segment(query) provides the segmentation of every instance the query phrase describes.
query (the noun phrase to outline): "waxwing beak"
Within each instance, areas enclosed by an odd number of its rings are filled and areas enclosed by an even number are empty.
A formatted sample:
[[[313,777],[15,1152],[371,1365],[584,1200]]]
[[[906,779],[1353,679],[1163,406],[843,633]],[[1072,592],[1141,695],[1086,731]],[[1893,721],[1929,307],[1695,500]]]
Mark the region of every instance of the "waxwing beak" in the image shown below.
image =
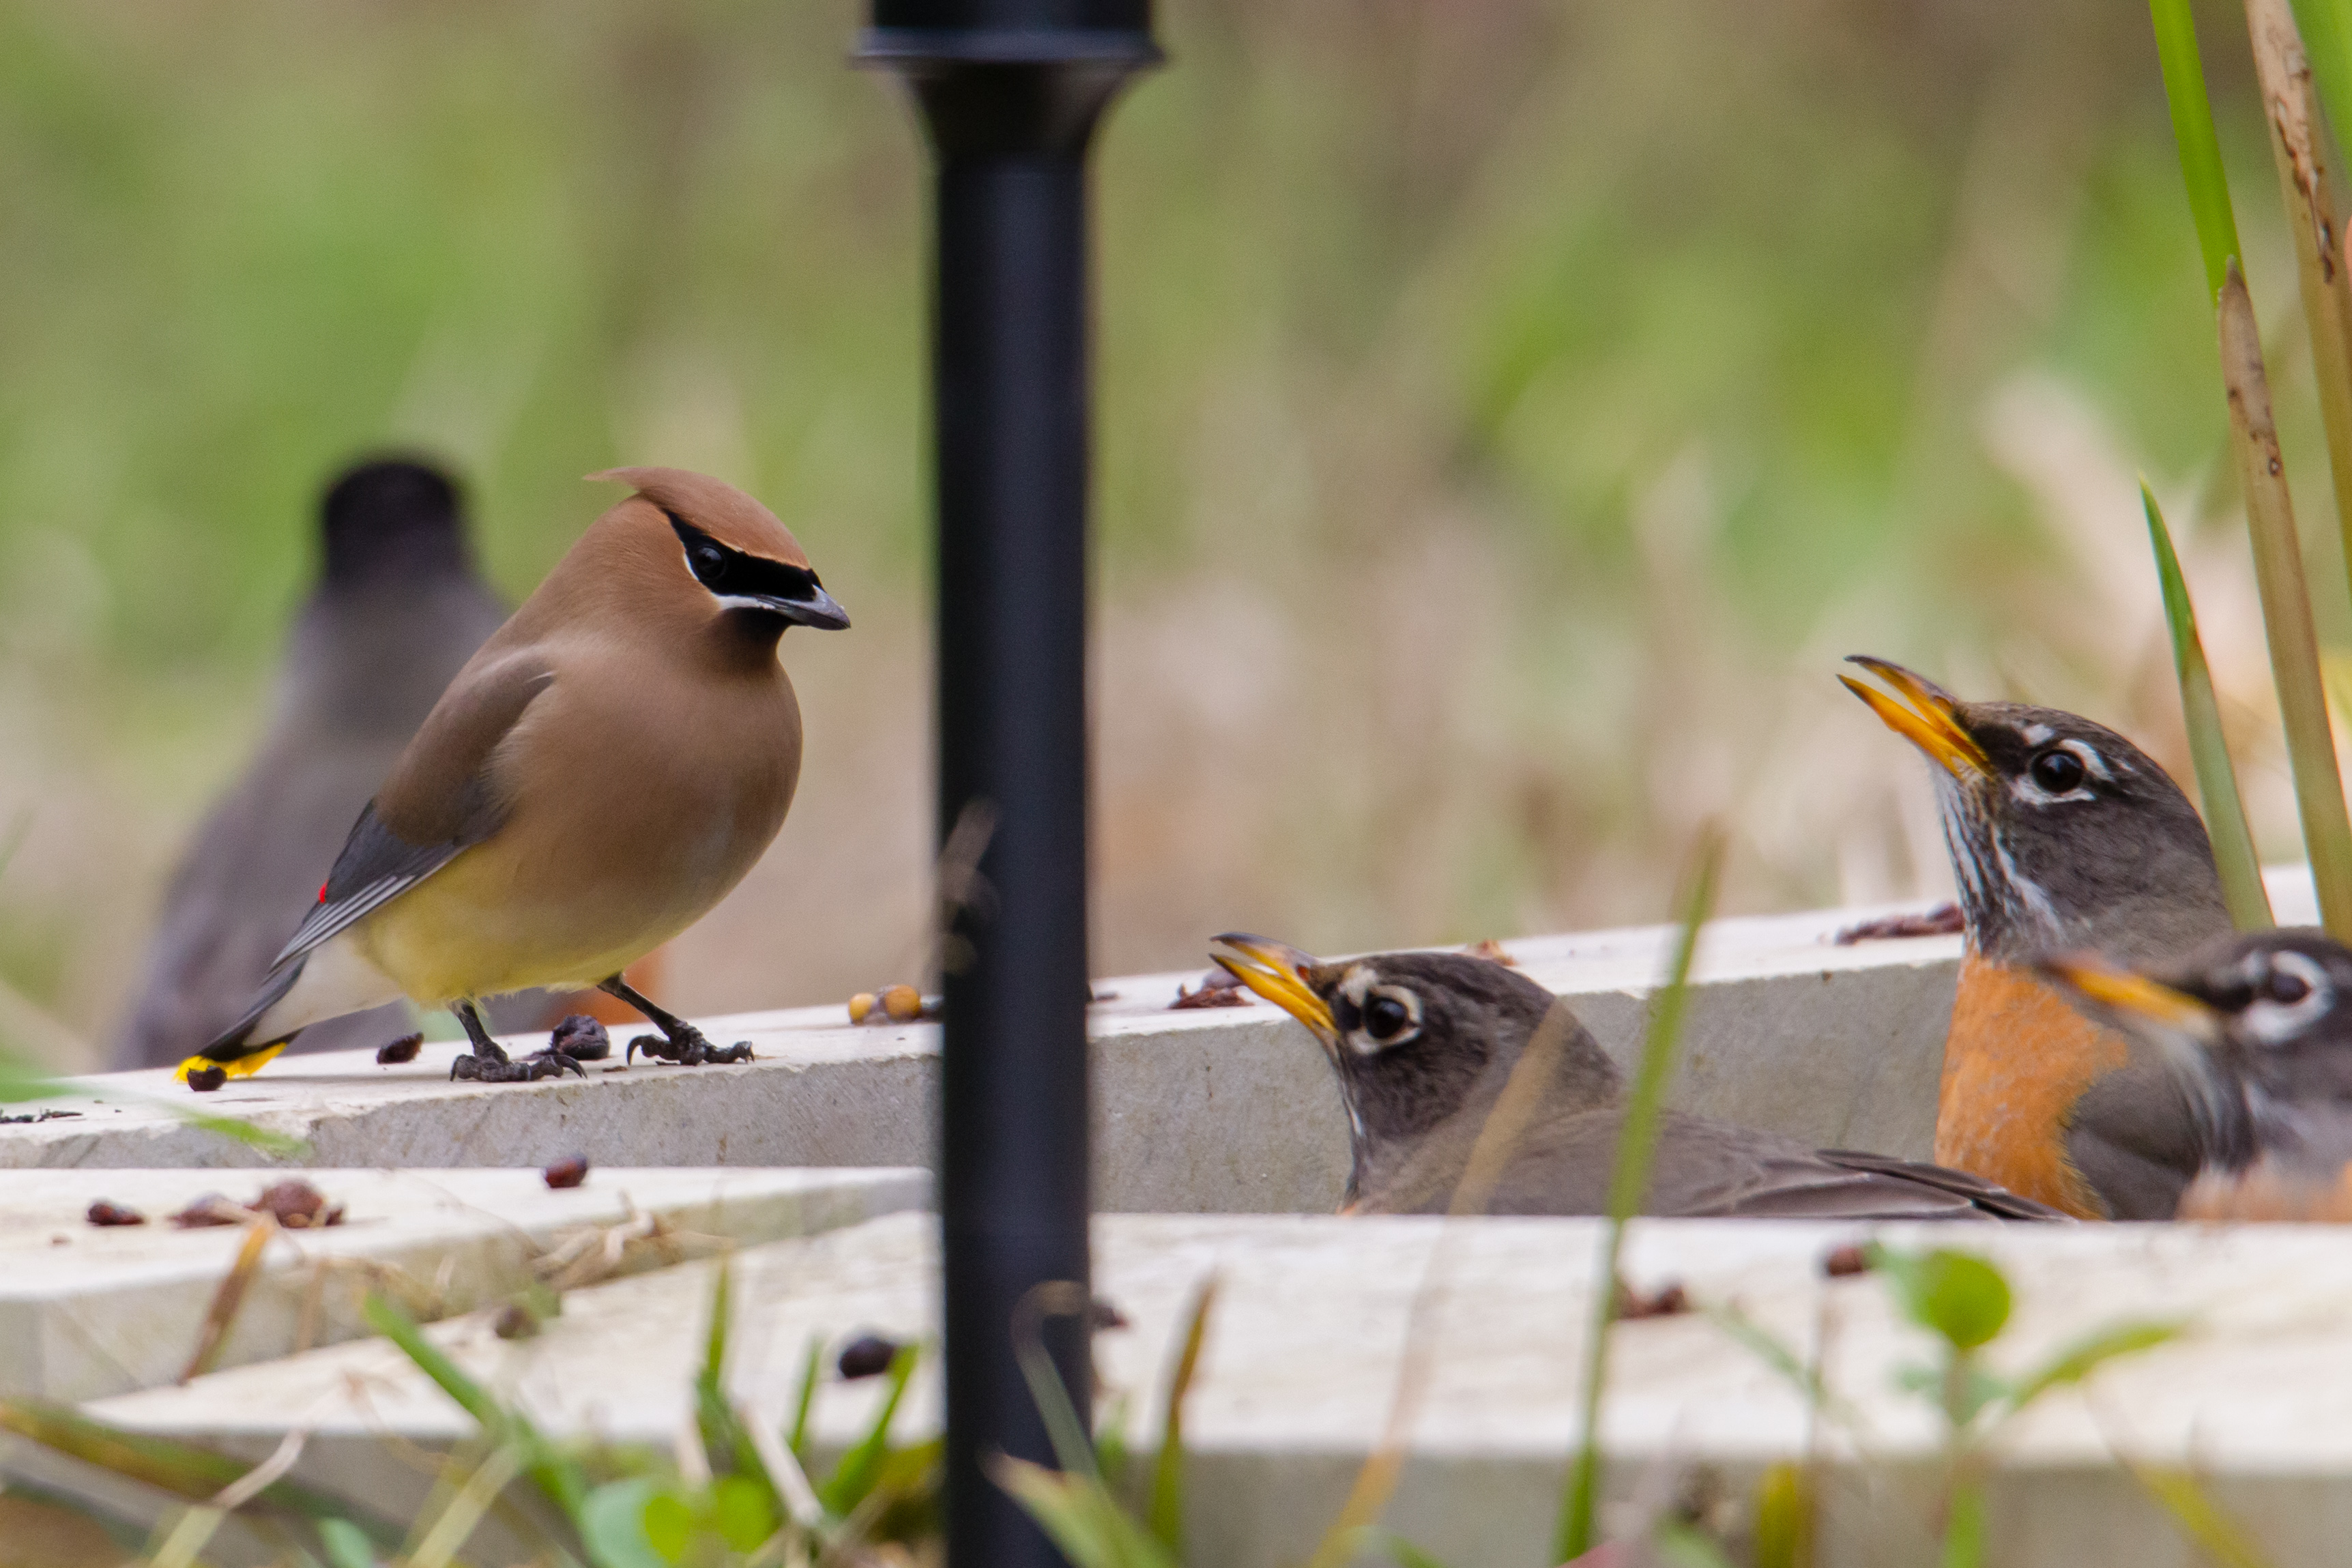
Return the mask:
[[[1862,666],[1894,688],[1894,695],[1885,694],[1842,674],[1841,682],[1865,702],[1887,726],[1905,737],[1954,777],[1989,776],[1992,771],[1988,755],[1958,720],[1958,700],[1931,681],[1892,662],[1866,656],[1852,656],[1847,661]]]
[[[1337,1038],[1337,1025],[1330,1007],[1312,988],[1304,973],[1318,963],[1312,955],[1273,940],[1246,933],[1225,933],[1212,939],[1211,958],[1255,993],[1284,1009],[1327,1042]]]

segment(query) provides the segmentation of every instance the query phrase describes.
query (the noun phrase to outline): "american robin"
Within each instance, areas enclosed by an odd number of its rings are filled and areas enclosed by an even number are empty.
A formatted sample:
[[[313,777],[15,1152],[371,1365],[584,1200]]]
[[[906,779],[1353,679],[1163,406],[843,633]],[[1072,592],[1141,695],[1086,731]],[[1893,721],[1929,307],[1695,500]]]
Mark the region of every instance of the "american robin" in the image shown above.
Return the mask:
[[[1893,696],[1842,676],[1843,682],[1929,759],[1966,928],[1966,946],[1939,1088],[1935,1158],[2084,1218],[2169,1218],[2196,1168],[2194,1138],[2177,1078],[2111,1029],[2095,1024],[2032,972],[2041,953],[2081,949],[2137,967],[2175,958],[2231,930],[2206,831],[2198,813],[2163,769],[2120,734],[2073,713],[2011,703],[1964,703],[1921,676],[1882,659],[1851,659],[1884,679]]]
[[[2290,929],[2223,939],[2175,965],[2152,973],[2134,972],[2085,954],[2045,959],[2040,969],[2092,1012],[2112,1022],[2168,1064],[2181,1082],[2197,1139],[2200,1173],[2181,1203],[2184,1216],[2352,1218],[2352,1188],[2345,1179],[2352,1158],[2352,952],[2318,929]]]
[[[367,460],[339,476],[322,499],[320,577],[296,621],[281,670],[271,726],[251,765],[205,817],[172,881],[148,950],[141,988],[113,1043],[120,1068],[170,1065],[220,1035],[244,1010],[288,932],[299,923],[351,825],[451,679],[506,616],[509,609],[473,570],[461,494],[447,475],[419,460]],[[303,1049],[375,1043],[409,1028],[404,1007],[322,1025],[300,1042]]]
[[[777,655],[786,627],[845,628],[849,617],[824,588],[792,533],[752,498],[711,478],[671,468],[631,468],[592,477],[628,483],[635,492],[597,520],[522,605],[458,672],[358,819],[316,900],[243,1016],[180,1070],[194,1083],[256,1071],[304,1026],[404,996],[454,1011],[474,1046],[452,1074],[498,1082],[545,1076],[577,1065],[558,1052],[513,1063],[488,1036],[478,999],[534,987],[596,985],[646,1015],[667,1037],[667,1059],[710,1060],[708,1040],[625,984],[623,968],[697,921],[742,878],[776,835],[793,798],[803,752],[799,708]]]
[[[1352,1163],[1343,1214],[1447,1213],[1464,1186],[1484,1190],[1483,1213],[1589,1215],[1605,1212],[1625,1102],[1622,1074],[1560,999],[1515,969],[1465,953],[1395,952],[1326,963],[1266,938],[1233,932],[1214,939],[1211,956],[1257,994],[1280,1005],[1314,1033],[1336,1073],[1351,1130]],[[1963,1173],[1869,1154],[1809,1149],[1787,1138],[1670,1110],[1662,1116],[1645,1213],[1665,1215],[1850,1219],[2057,1219],[2058,1213]],[[1502,1129],[1482,1152],[1476,1147],[1491,1116]]]

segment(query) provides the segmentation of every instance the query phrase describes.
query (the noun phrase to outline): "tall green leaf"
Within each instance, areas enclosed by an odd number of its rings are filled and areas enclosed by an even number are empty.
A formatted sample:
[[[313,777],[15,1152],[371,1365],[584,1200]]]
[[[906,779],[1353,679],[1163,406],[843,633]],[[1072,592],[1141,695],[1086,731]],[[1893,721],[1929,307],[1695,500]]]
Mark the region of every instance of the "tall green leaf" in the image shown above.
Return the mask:
[[[2141,493],[2161,586],[2196,780],[2225,900],[2233,922],[2242,932],[2266,930],[2275,924],[2221,721],[2216,694],[2192,605],[2168,529],[2149,487],[2143,479]]]
[[[2229,191],[2208,99],[2189,0],[2150,0],[2150,10],[2177,146],[2211,296],[2218,299],[2224,286],[2228,261],[2241,254]]]
[[[1559,1526],[1554,1560],[1572,1562],[1593,1545],[1601,1444],[1599,1425],[1610,1335],[1615,1318],[1618,1269],[1625,1223],[1640,1208],[1647,1194],[1664,1092],[1672,1076],[1698,939],[1714,904],[1723,850],[1720,830],[1709,826],[1701,836],[1681,910],[1679,935],[1665,983],[1653,1005],[1643,1049],[1621,1125],[1589,1334],[1583,1380],[1580,1446],[1571,1466]]]

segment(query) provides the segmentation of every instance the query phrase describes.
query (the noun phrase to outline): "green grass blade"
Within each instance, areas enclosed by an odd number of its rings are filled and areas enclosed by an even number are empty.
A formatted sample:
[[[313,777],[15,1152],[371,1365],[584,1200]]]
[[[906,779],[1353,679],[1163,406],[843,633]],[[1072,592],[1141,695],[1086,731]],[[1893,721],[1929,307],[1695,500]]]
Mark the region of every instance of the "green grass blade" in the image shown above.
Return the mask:
[[[525,1459],[524,1470],[540,1489],[575,1524],[589,1489],[584,1473],[576,1462],[561,1457],[521,1414],[507,1409],[425,1336],[410,1314],[379,1292],[370,1291],[363,1301],[362,1315],[371,1327],[392,1341],[422,1371],[482,1427],[485,1437],[494,1446],[519,1444]]]
[[[1183,1405],[1197,1370],[1218,1282],[1213,1275],[1199,1287],[1185,1323],[1178,1359],[1169,1380],[1160,1449],[1154,1462],[1146,1520],[1150,1533],[1181,1561],[1183,1555]]]
[[[2239,267],[2232,260],[2216,311],[2221,364],[2273,672],[2294,784],[2305,843],[2323,922],[2338,940],[2352,940],[2352,819],[2347,816],[2327,710],[2313,616],[2254,313]]]
[[[1601,1454],[1599,1425],[1609,1337],[1615,1315],[1615,1287],[1624,1225],[1646,1197],[1664,1091],[1672,1076],[1698,939],[1713,906],[1723,851],[1720,831],[1711,827],[1702,835],[1681,912],[1679,935],[1666,982],[1653,1005],[1643,1054],[1627,1101],[1610,1191],[1610,1208],[1600,1266],[1594,1283],[1595,1299],[1584,1371],[1580,1446],[1571,1468],[1559,1527],[1554,1561],[1572,1561],[1593,1545]]]
[[[2212,678],[2198,628],[2194,609],[2167,524],[2145,479],[2140,489],[2158,573],[2196,780],[2225,900],[2234,924],[2241,932],[2266,930],[2275,924],[2221,724]]]
[[[2189,0],[2150,0],[2150,10],[2179,160],[2212,297],[2218,299],[2225,284],[2228,261],[2241,254],[2231,200],[2206,89]]]
[[[888,1454],[889,1429],[919,1359],[919,1348],[912,1343],[901,1346],[895,1354],[887,1373],[888,1381],[883,1403],[867,1432],[843,1458],[829,1479],[818,1489],[826,1510],[837,1517],[848,1516],[872,1489]]]
[[[813,1336],[807,1347],[795,1402],[793,1420],[786,1440],[786,1446],[793,1457],[805,1468],[808,1461],[807,1435],[815,1396],[822,1374],[823,1341]]]

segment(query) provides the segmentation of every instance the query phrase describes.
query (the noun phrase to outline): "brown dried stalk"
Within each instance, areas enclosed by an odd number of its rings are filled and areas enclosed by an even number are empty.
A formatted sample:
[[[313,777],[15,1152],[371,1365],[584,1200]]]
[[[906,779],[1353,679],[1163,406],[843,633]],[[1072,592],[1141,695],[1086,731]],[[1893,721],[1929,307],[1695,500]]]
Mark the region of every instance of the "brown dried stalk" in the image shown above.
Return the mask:
[[[2324,924],[2340,940],[2352,940],[2352,820],[2348,820],[2336,761],[2292,503],[2284,469],[2256,321],[2239,264],[2232,258],[2217,304],[2221,360],[2245,500],[2251,544],[2305,840]]]

